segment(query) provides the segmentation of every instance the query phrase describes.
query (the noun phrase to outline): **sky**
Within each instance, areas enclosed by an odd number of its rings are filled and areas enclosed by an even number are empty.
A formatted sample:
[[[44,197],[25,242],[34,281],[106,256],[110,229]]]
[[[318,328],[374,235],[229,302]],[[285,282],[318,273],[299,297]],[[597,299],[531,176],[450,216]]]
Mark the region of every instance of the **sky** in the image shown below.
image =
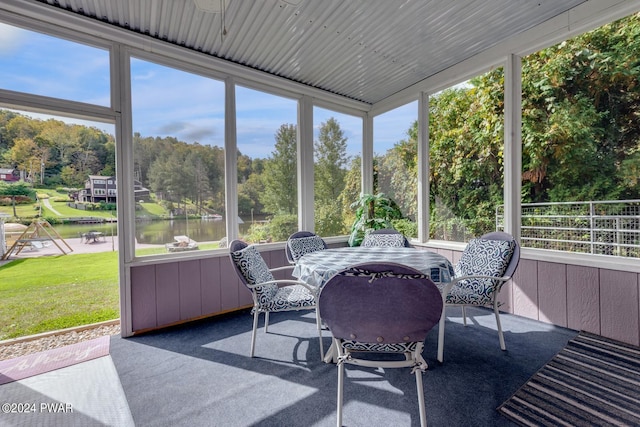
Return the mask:
[[[22,92],[89,103],[108,107],[110,103],[109,88],[109,51],[60,39],[0,23],[0,88]],[[144,137],[164,137],[171,136],[188,143],[224,146],[224,86],[222,82],[132,57],[131,65],[132,89],[133,129]],[[237,86],[236,96],[238,149],[253,158],[270,157],[275,140],[274,136],[282,124],[296,124],[297,103],[293,100]],[[407,131],[417,116],[417,104],[415,102],[374,118],[374,152],[381,154],[407,136]],[[314,141],[321,124],[334,116],[347,139],[347,151],[350,156],[359,154],[362,137],[362,122],[360,118],[319,108],[314,108]],[[113,135],[113,125],[59,117],[53,117],[66,122],[93,126]],[[45,119],[51,117],[25,111],[26,116]]]

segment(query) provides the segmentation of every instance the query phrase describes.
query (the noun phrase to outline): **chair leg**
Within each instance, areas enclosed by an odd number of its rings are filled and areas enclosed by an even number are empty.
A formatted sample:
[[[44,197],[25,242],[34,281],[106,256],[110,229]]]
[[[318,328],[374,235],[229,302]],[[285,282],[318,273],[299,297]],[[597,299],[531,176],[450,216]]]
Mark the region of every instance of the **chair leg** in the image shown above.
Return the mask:
[[[344,374],[344,363],[338,363],[338,375],[337,398],[337,427],[342,427],[342,420],[343,398]]]
[[[500,346],[501,350],[505,351],[506,350],[506,346],[505,342],[501,325],[500,317],[499,312],[497,301],[494,301],[494,310],[499,337]]]
[[[445,320],[446,319],[445,312],[445,307],[443,307],[439,323],[438,346],[437,359],[441,364],[443,361],[444,344]]]
[[[269,312],[265,312],[265,324],[264,329],[265,333],[268,333],[269,317]]]
[[[325,360],[324,359],[323,341],[322,332],[321,318],[320,317],[318,308],[316,306],[316,321],[319,338],[320,350],[321,361]]]
[[[461,308],[462,308],[463,320],[463,325],[466,326],[467,326],[466,306],[463,305]]]
[[[254,357],[254,353],[256,336],[257,328],[258,327],[259,311],[255,309],[254,314],[253,324],[252,337],[251,342],[250,357]]]
[[[420,417],[420,423],[421,427],[427,427],[426,412],[424,393],[423,386],[422,376],[422,372],[420,369],[416,369],[415,371],[417,390],[419,407]]]

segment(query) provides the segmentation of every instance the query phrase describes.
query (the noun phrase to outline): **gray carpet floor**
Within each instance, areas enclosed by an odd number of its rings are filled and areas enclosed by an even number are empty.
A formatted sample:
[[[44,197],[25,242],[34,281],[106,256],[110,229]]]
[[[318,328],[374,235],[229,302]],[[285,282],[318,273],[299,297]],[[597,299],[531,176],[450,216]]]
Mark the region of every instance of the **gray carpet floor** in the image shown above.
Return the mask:
[[[120,381],[111,357],[105,356],[0,386],[0,402],[3,406],[0,415],[0,426],[50,426],[79,427],[108,426],[127,427],[135,425]]]
[[[258,331],[255,358],[248,358],[252,316],[246,311],[126,339],[114,337],[111,344],[111,353],[136,425],[141,426],[335,426],[337,366],[321,362],[313,314],[296,312],[272,314],[269,334]],[[446,332],[444,364],[436,362],[437,330],[433,329],[427,339],[424,355],[430,367],[424,376],[424,389],[427,405],[427,417],[430,426],[508,426],[514,425],[495,410],[577,334],[573,331],[510,315],[502,315],[508,351],[500,351],[493,312],[481,309],[470,309],[469,326],[463,327],[459,309],[449,308]],[[345,426],[419,426],[418,404],[414,376],[406,369],[380,370],[347,366],[343,422]],[[330,344],[329,332],[325,331],[325,350]]]
[[[13,414],[0,413],[0,426],[192,426],[335,426],[337,366],[321,362],[313,314],[307,311],[272,314],[269,333],[258,332],[255,358],[249,358],[252,317],[247,310],[128,338],[112,336],[109,356],[16,382],[0,386],[0,402],[72,404],[73,412],[55,414],[44,412]],[[481,309],[468,310],[469,326],[463,327],[459,309],[449,308],[446,332],[444,364],[436,362],[437,328],[430,331],[423,354],[430,367],[423,377],[429,426],[513,426],[496,409],[573,338],[577,332],[510,315],[502,315],[508,351],[500,351],[493,312]],[[347,366],[343,422],[345,426],[419,426],[419,418],[415,378],[406,368],[384,370]],[[325,351],[331,343],[329,332],[324,331]]]

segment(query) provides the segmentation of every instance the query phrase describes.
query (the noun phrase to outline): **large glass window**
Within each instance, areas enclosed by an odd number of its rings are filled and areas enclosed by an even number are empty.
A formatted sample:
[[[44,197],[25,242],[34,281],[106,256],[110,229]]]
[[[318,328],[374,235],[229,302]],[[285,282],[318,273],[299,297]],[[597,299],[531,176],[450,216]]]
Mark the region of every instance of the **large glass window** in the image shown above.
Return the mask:
[[[430,239],[463,242],[496,229],[496,211],[504,202],[503,154],[504,150],[503,109],[503,69],[499,68],[485,74],[430,96],[430,138]]]
[[[523,111],[522,226],[522,245],[528,247],[630,257],[640,257],[640,166],[640,127],[638,119],[640,112],[640,70],[638,66],[640,49],[640,16],[636,14],[525,57],[522,63]]]
[[[110,106],[109,51],[26,30],[0,23],[0,85],[3,89],[105,106]]]
[[[389,204],[388,209],[379,211],[389,213],[389,220],[392,226],[409,238],[417,237],[417,225],[415,221],[417,214],[417,103],[413,102],[375,117],[374,124],[374,197],[381,200],[375,200],[374,204],[378,203],[382,206]]]
[[[284,241],[298,228],[297,203],[297,101],[242,87],[236,87],[238,167],[238,211],[240,219],[239,237],[248,242],[260,243]]]
[[[6,277],[16,277],[20,280],[1,280],[6,286],[0,307],[0,340],[115,319],[119,316],[119,294],[117,262],[116,207],[90,186],[90,177],[100,175],[113,176],[115,172],[115,126],[111,123],[93,122],[59,115],[59,107],[67,101],[78,101],[100,106],[110,106],[109,71],[109,51],[44,35],[0,23],[0,89],[31,95],[9,104],[14,108],[25,99],[33,99],[33,95],[55,98],[47,112],[46,102],[39,101],[38,114],[28,110],[33,102],[27,101],[22,110],[7,109],[8,105],[0,105],[0,186],[5,196],[0,198],[0,216],[7,223],[0,227],[0,252],[9,259],[26,258],[10,263],[11,273],[3,272]],[[55,271],[42,283],[43,268]],[[71,252],[69,256],[47,256]],[[84,252],[101,252],[90,256]],[[46,264],[34,264],[49,259]]]
[[[361,188],[362,118],[355,117],[316,107],[314,113],[314,205],[315,233],[321,236],[335,236],[348,234],[355,219],[355,213],[351,205],[359,199]]]
[[[3,302],[0,306],[0,340],[115,319],[119,318],[119,290],[117,276],[117,236],[115,203],[108,203],[98,194],[92,193],[89,184],[89,177],[105,173],[112,174],[115,169],[115,127],[110,124],[90,122],[49,114],[3,109],[0,104],[0,187],[16,197],[0,196],[0,216],[5,223],[0,236],[0,252],[11,260],[11,274],[8,269],[1,273],[3,285]],[[41,281],[42,268],[55,269],[55,274],[48,275],[46,283]],[[102,266],[97,273],[78,276],[78,271],[89,272],[94,270],[97,262]],[[33,258],[49,258],[47,265],[32,263]],[[90,257],[79,255],[86,252],[101,252]],[[101,198],[101,202],[90,202],[89,197]],[[18,281],[8,280],[12,277],[20,277]]]
[[[226,234],[224,192],[224,84],[219,81],[132,57],[131,64],[131,79],[133,116],[134,166],[136,210],[136,255],[144,255],[219,248]]]

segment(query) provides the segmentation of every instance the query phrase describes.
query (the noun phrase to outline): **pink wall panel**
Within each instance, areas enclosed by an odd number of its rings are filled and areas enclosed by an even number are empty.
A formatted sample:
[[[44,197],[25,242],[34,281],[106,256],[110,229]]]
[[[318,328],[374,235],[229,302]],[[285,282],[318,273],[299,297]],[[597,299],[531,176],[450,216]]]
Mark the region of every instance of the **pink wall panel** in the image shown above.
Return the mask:
[[[568,327],[575,330],[582,330],[596,334],[600,334],[600,316],[599,301],[600,297],[599,288],[599,278],[598,269],[593,267],[588,267],[567,265],[567,309]]]
[[[155,266],[139,266],[131,269],[131,311],[132,327],[133,331],[156,327],[157,326],[156,317],[156,294],[155,271]]]
[[[221,299],[221,277],[220,258],[209,257],[205,259],[200,260],[201,290],[202,302],[202,314],[219,312],[222,308]]]
[[[180,320],[192,319],[202,315],[201,277],[200,272],[200,260],[190,260],[178,262],[179,272],[179,290]]]
[[[600,289],[601,331],[602,335],[618,340],[630,343],[639,346],[639,332],[638,282],[638,274],[634,273],[600,269]]]
[[[500,291],[498,295],[499,310],[503,312],[512,313],[513,307],[512,308],[513,292],[513,280],[510,280],[502,286]]]
[[[513,297],[513,313],[525,317],[533,319],[538,319],[538,292],[537,288],[538,282],[537,274],[538,270],[537,266],[537,262],[525,259],[521,259],[514,275],[512,291]]]
[[[271,251],[269,252],[271,260],[272,261],[268,264],[271,268],[289,265],[289,263],[286,258],[285,249],[280,249],[282,250],[277,250]]]
[[[538,308],[539,312],[538,317],[540,321],[554,324],[559,326],[566,327],[567,323],[566,264],[543,262],[538,262]]]
[[[453,251],[451,257],[449,258],[455,267],[460,260],[462,256],[462,252]]]
[[[420,249],[429,250],[444,256],[448,259],[453,262],[453,257],[456,252],[453,251],[453,250],[437,248],[417,248]]]
[[[498,299],[503,303],[501,310],[525,317],[536,319],[577,330],[583,330],[636,345],[640,344],[640,287],[638,274],[526,259],[521,259],[513,279],[503,287]],[[252,305],[251,294],[240,281],[228,257],[223,256],[161,264],[131,267],[131,285],[132,323],[134,331],[149,329],[196,317],[210,315]],[[282,249],[261,252],[270,267],[288,265]],[[432,249],[456,263],[462,252],[446,249]]]
[[[179,270],[177,262],[167,264],[156,264],[156,292],[157,314],[157,325],[163,325],[170,324],[180,320],[180,313],[179,300],[180,296],[179,287]]]
[[[221,296],[221,307],[223,311],[234,309],[242,305],[239,298],[239,289],[242,288],[243,292],[247,293],[250,299],[250,293],[240,281],[236,272],[228,256],[219,258],[220,264]]]

